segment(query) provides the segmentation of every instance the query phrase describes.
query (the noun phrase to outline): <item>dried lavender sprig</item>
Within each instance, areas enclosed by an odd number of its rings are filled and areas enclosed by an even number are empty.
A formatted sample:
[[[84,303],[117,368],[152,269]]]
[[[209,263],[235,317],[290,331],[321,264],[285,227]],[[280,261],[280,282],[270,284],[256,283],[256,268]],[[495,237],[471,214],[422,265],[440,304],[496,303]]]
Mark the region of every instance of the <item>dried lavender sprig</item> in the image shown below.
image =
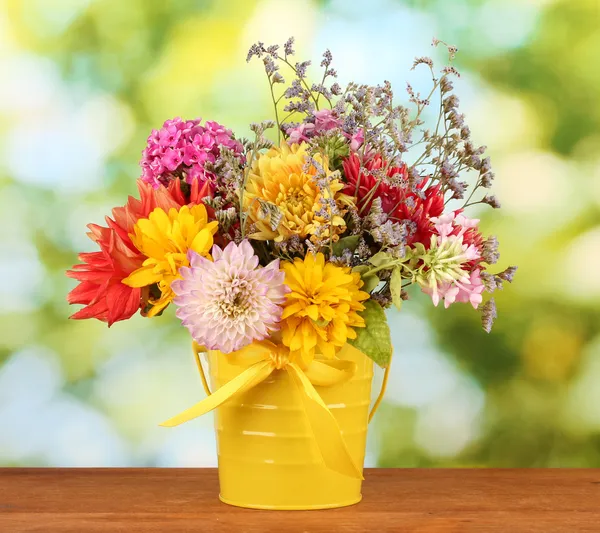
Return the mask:
[[[344,133],[353,133],[362,128],[367,137],[361,148],[361,160],[365,160],[367,147],[381,153],[387,168],[398,161],[409,146],[425,143],[425,150],[410,170],[412,185],[418,195],[421,190],[414,187],[422,177],[416,166],[435,166],[430,176],[431,181],[441,180],[443,194],[450,193],[450,198],[464,198],[468,184],[458,179],[460,171],[479,170],[480,177],[467,200],[466,205],[478,187],[488,188],[493,177],[488,158],[481,158],[484,147],[475,148],[470,141],[470,131],[464,122],[464,116],[458,112],[458,98],[451,93],[453,88],[450,76],[458,74],[453,66],[442,69],[440,78],[435,76],[430,58],[417,58],[414,66],[425,64],[432,72],[432,89],[428,97],[423,98],[410,89],[411,98],[418,108],[414,118],[409,117],[408,109],[402,106],[391,106],[393,94],[388,81],[382,86],[372,87],[350,83],[344,92],[338,84],[328,93],[324,84],[315,84],[309,89],[305,79],[307,62],[296,62],[293,66],[287,56],[291,51],[291,39],[284,47],[286,58],[277,58],[285,61],[297,75],[283,96],[287,98],[295,96],[300,100],[288,104],[285,109],[291,114],[300,111],[312,116],[312,107],[322,94],[328,98],[338,94],[341,98],[332,106],[343,121]],[[430,101],[433,94],[438,88],[440,92],[440,112],[435,134],[424,130],[421,139],[412,144],[412,131],[421,124],[421,114]],[[326,69],[324,75],[335,75],[331,71],[331,54],[326,50],[321,65]],[[270,47],[265,49],[261,42],[255,45],[255,55],[274,54],[275,50]],[[436,39],[433,44],[443,43],[448,49],[450,61],[454,58],[457,49]],[[388,181],[384,170],[375,179]],[[485,197],[493,206],[496,202],[494,197]],[[374,117],[380,117],[377,123],[371,122]],[[443,132],[438,131],[443,124]]]
[[[240,234],[240,239],[244,239],[246,232],[246,227],[247,215],[244,208],[244,196],[248,178],[254,160],[259,152],[268,146],[272,146],[272,142],[264,137],[265,131],[274,127],[274,121],[267,120],[260,123],[252,123],[250,126],[251,131],[255,134],[255,140],[246,144],[246,153],[251,155],[247,159],[243,174],[243,177],[238,190],[239,200]]]
[[[494,322],[497,317],[497,311],[494,298],[492,298],[479,308],[481,314],[482,324],[483,330],[490,334]]]

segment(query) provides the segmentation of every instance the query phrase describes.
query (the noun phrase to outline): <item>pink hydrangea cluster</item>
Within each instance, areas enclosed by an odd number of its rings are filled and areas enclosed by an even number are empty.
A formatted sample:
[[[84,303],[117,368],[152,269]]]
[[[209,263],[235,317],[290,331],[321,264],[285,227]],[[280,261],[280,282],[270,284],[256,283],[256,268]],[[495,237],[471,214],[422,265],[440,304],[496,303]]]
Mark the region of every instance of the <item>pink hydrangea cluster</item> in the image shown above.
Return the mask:
[[[206,162],[214,163],[220,154],[220,148],[225,146],[241,156],[243,149],[242,144],[233,138],[232,131],[213,121],[208,121],[202,126],[199,119],[185,121],[177,117],[165,122],[160,130],[153,130],[147,141],[140,164],[143,170],[142,181],[152,184],[153,188],[158,188],[160,184],[166,185],[168,181],[176,177],[180,177],[189,183],[196,179],[204,181],[215,178],[213,174],[204,168]]]

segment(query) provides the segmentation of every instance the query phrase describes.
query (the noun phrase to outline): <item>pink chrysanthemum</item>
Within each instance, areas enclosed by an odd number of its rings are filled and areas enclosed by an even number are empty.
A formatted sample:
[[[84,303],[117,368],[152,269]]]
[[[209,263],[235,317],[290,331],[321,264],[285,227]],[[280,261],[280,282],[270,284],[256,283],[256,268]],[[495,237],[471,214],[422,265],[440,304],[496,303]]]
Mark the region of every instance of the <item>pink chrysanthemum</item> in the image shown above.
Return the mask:
[[[285,275],[279,268],[279,259],[264,267],[259,266],[259,260],[249,242],[246,240],[237,245],[231,241],[223,251],[216,244],[212,250],[213,261],[208,260],[191,251],[190,256],[191,268],[181,268],[180,273],[183,279],[173,282],[172,288],[176,295],[174,302],[178,308],[176,313],[195,341],[209,349],[219,350],[226,353],[238,350],[256,340],[262,340],[278,329],[285,297],[290,290],[284,283]]]
[[[200,119],[185,121],[178,117],[167,121],[160,130],[153,130],[147,141],[140,164],[143,170],[142,181],[152,184],[156,189],[161,183],[167,185],[170,180],[176,177],[180,177],[190,184],[195,178],[204,181],[211,179],[215,176],[203,168],[206,162],[214,163],[220,152],[220,147],[226,147],[241,155],[244,146],[233,138],[232,131],[213,121],[207,121],[204,125],[200,125]]]

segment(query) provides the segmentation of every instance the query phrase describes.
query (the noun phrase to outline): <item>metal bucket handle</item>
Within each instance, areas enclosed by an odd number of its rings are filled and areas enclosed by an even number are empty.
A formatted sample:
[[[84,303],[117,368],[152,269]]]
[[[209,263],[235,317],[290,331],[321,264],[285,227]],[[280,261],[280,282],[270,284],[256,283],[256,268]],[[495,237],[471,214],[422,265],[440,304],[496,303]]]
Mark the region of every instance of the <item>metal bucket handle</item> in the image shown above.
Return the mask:
[[[209,396],[212,394],[200,359],[200,354],[205,352],[200,345],[195,342],[192,345],[196,363],[200,376],[205,393]],[[368,421],[370,423],[380,405],[386,390],[391,364],[391,359],[384,371],[384,375],[380,391],[378,396],[369,414]]]

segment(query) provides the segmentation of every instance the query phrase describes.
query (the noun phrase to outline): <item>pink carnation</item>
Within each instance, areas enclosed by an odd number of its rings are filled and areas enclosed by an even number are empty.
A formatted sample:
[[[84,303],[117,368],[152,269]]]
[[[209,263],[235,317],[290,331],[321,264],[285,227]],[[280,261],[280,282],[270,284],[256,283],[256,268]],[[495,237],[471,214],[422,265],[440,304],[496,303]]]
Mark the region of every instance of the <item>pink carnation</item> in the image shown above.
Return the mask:
[[[296,143],[300,143],[304,141],[308,141],[317,134],[338,128],[341,130],[344,122],[331,110],[327,109],[315,111],[312,117],[307,119],[308,121],[298,124],[286,128],[287,142],[291,144]],[[351,151],[357,151],[362,145],[364,141],[364,132],[361,127],[353,134],[342,131],[344,137],[348,140]]]
[[[304,141],[308,141],[314,129],[314,124],[310,123],[303,123],[287,130],[288,138],[288,142],[291,144],[297,143],[298,144]]]
[[[360,127],[354,134],[350,136],[350,150],[354,152],[358,150],[362,145],[364,141],[364,130]],[[345,135],[348,136],[348,134]]]
[[[422,291],[430,295],[435,306],[437,306],[440,300],[443,299],[445,308],[448,308],[453,302],[470,303],[476,310],[482,301],[482,294],[485,288],[480,276],[480,271],[479,269],[472,272],[462,280],[458,280],[438,284],[436,288],[422,287]]]
[[[177,177],[184,178],[186,182],[191,183],[195,178],[205,181],[216,177],[204,168],[206,161],[214,162],[220,154],[220,148],[225,146],[241,156],[244,147],[233,138],[232,131],[215,122],[207,121],[204,126],[200,125],[200,119],[185,121],[178,117],[167,121],[160,130],[153,130],[147,141],[140,164],[142,168],[142,180],[157,189],[161,183],[167,185],[170,180]]]
[[[452,276],[448,275],[445,280],[441,275],[438,279],[431,279],[428,284],[422,287],[422,291],[430,295],[436,307],[443,298],[446,309],[454,302],[470,303],[476,309],[482,301],[482,294],[485,288],[481,278],[482,245],[483,241],[478,229],[479,220],[467,218],[461,212],[452,212],[436,217],[430,217],[435,229],[438,249],[454,250],[456,254],[454,258],[446,253],[444,260],[450,268],[452,261],[460,268],[459,272],[454,271]]]
[[[259,260],[248,240],[244,240],[238,245],[231,241],[223,250],[215,245],[212,250],[213,261],[208,260],[193,252],[189,252],[191,267],[179,270],[182,278],[173,282],[172,287],[176,295],[174,302],[178,308],[176,313],[197,343],[211,349],[228,353],[238,350],[256,340],[265,339],[278,330],[285,298],[290,289],[284,283],[285,274],[279,270],[279,259],[275,260],[265,267],[259,266]]]
[[[474,269],[481,260],[484,240],[478,228],[480,219],[472,219],[464,216],[460,210],[442,215],[438,217],[432,217],[431,220],[435,225],[435,229],[442,239],[453,236],[462,238],[462,242],[469,247],[467,253],[471,256],[471,262],[469,266]]]
[[[336,117],[332,111],[328,109],[324,109],[314,112],[315,122],[315,130],[318,131],[329,131],[329,130],[341,127],[342,123],[340,119]]]

